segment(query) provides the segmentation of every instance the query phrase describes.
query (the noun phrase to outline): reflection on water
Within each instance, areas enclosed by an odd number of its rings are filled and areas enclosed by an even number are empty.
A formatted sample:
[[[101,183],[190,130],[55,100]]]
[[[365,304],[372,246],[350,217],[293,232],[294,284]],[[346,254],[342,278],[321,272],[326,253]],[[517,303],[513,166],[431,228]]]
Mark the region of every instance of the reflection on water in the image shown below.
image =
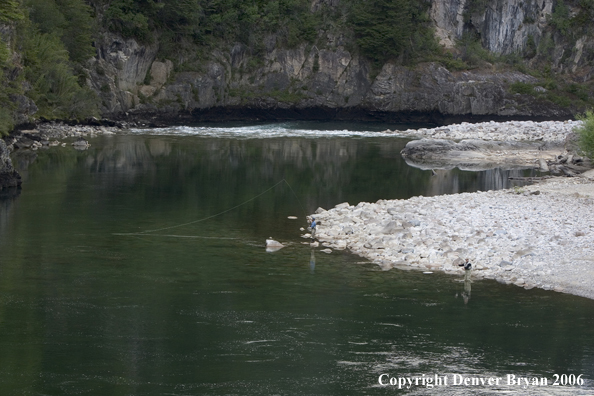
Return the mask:
[[[462,294],[462,299],[463,297],[464,304],[468,304],[469,301],[471,296],[471,276],[472,270],[465,270],[464,277],[464,286]]]
[[[552,377],[554,373],[586,374],[588,381],[581,394],[592,393],[591,377],[594,372],[594,302],[582,298],[484,281],[472,282],[472,300],[465,304],[451,296],[471,292],[458,278],[436,273],[427,275],[412,271],[384,271],[345,252],[318,253],[299,237],[299,227],[308,227],[303,214],[341,203],[487,189],[507,185],[506,171],[475,173],[452,170],[440,180],[429,172],[407,167],[398,154],[406,141],[389,138],[276,138],[243,140],[208,137],[127,135],[101,137],[84,153],[61,147],[39,153],[35,161],[27,163],[27,181],[15,204],[0,207],[0,389],[7,394],[143,394],[258,395],[266,394],[331,395],[394,394],[398,390],[378,386],[378,375],[468,374],[504,376],[509,373]],[[413,394],[477,394],[475,389],[414,389]],[[271,236],[287,246],[275,253],[265,253],[265,240]],[[284,178],[293,190],[283,184],[252,200]],[[538,394],[562,394],[566,389],[546,389]],[[193,223],[159,232],[142,231]],[[221,216],[200,222],[191,222],[224,212]],[[488,391],[505,394],[509,388]]]
[[[495,169],[478,172],[468,172],[457,169],[447,170],[436,170],[433,177],[431,170],[421,170],[407,166],[399,155],[407,140],[395,138],[354,139],[350,138],[284,139],[275,138],[254,140],[244,140],[217,138],[194,139],[163,136],[141,137],[126,135],[104,137],[87,152],[77,154],[67,149],[58,154],[54,152],[48,154],[52,161],[60,160],[67,161],[74,167],[84,163],[85,168],[94,173],[110,176],[102,179],[106,186],[128,185],[161,174],[160,167],[177,167],[178,172],[172,172],[170,181],[182,188],[189,173],[196,170],[207,177],[214,174],[228,183],[237,183],[239,178],[244,178],[265,188],[283,179],[299,185],[299,194],[309,212],[320,206],[327,207],[348,200],[355,203],[360,201],[395,198],[399,199],[417,195],[429,196],[470,191],[509,188],[511,184],[509,177],[534,176],[533,170],[509,170]],[[34,159],[27,153],[17,156],[17,165],[24,174]]]

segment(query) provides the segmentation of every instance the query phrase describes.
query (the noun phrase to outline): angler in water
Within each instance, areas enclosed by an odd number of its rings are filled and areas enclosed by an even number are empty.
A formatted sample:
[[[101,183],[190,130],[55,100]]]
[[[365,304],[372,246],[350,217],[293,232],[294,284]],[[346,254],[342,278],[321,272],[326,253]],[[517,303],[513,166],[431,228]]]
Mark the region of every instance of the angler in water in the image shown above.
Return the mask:
[[[312,217],[312,220],[310,226],[311,230],[311,234],[312,242],[315,238],[316,228],[317,224],[315,218]]]

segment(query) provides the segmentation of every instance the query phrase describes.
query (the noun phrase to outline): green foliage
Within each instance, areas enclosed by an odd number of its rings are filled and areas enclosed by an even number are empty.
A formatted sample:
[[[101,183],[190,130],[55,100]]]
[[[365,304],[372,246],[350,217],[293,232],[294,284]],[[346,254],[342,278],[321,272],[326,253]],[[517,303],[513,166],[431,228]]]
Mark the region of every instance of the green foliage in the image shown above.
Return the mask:
[[[587,89],[582,85],[580,85],[573,83],[571,84],[570,84],[565,88],[566,92],[567,92],[574,95],[581,100],[585,102],[588,102],[590,98],[589,96],[588,89]]]
[[[501,60],[500,57],[484,48],[481,43],[479,37],[470,33],[465,33],[457,43],[457,47],[461,52],[461,59],[469,65],[469,66],[474,67],[480,66],[483,62],[495,63]]]
[[[91,16],[91,8],[81,0],[56,0],[67,22],[64,27],[61,39],[69,53],[70,60],[74,62],[81,63],[94,56],[95,50],[92,45],[93,39],[93,32],[95,29],[95,23]]]
[[[513,93],[523,94],[528,95],[532,95],[535,93],[533,85],[528,83],[520,82],[515,82],[510,85],[510,91]]]
[[[548,100],[562,107],[567,107],[571,106],[572,102],[570,98],[561,94],[558,94],[554,92],[548,91],[545,96],[547,100]]]
[[[109,29],[120,33],[126,37],[132,37],[144,42],[152,41],[154,32],[159,34],[161,56],[186,60],[191,57],[197,45],[213,46],[223,42],[240,42],[249,46],[256,54],[263,49],[263,39],[266,34],[276,33],[282,44],[292,47],[304,42],[313,42],[317,36],[317,29],[320,23],[319,17],[308,10],[310,4],[308,0],[275,0],[271,1],[253,0],[114,0],[110,4],[105,15],[105,21]]]
[[[151,10],[155,4],[151,1],[147,2],[139,2],[132,0],[116,0],[111,2],[105,14],[106,23],[108,28],[123,35],[125,37],[135,37],[141,41],[148,42],[151,38],[151,28],[148,17],[142,11],[142,6],[148,6],[145,10]]]
[[[1,68],[3,68],[7,66],[8,61],[10,57],[11,52],[7,45],[3,42],[0,39],[0,78],[2,77],[3,73],[1,72]]]
[[[534,57],[537,53],[537,47],[533,35],[529,34],[527,38],[526,46],[525,48],[524,55],[526,58],[530,58]]]
[[[98,101],[93,91],[85,86],[86,74],[81,64],[95,54],[92,44],[94,27],[91,8],[82,0],[23,0],[23,4],[10,0],[4,0],[0,5],[0,19],[6,20],[8,14],[11,20],[20,21],[16,26],[18,33],[14,44],[22,54],[22,72],[15,74],[21,68],[11,64],[11,49],[0,41],[0,77],[8,67],[12,72],[9,79],[4,79],[0,85],[0,106],[2,110],[0,116],[1,130],[5,131],[8,124],[11,128],[12,115],[16,108],[12,95],[26,95],[34,100],[39,110],[36,116],[52,119],[61,118],[85,118],[98,113]],[[31,87],[27,92],[23,92],[23,80],[27,81]]]
[[[16,0],[0,0],[0,22],[11,22],[18,21],[24,19],[23,14],[19,6],[19,2]]]
[[[92,35],[95,25],[91,15],[91,8],[85,4],[83,0],[26,0],[26,4],[30,11],[30,18],[34,25],[41,33],[58,35],[68,51],[70,60],[80,63],[85,61],[93,56],[95,52],[92,46],[93,39]]]
[[[8,108],[4,107],[0,107],[0,136],[5,135],[6,135],[13,129],[14,125],[14,121],[12,117],[11,111]]]
[[[480,15],[486,11],[488,0],[468,0],[466,4],[466,9],[463,16],[464,22],[469,23],[473,15]]]
[[[368,0],[368,1],[355,1],[349,14],[349,18],[356,36],[356,43],[364,56],[378,64],[382,63],[390,59],[394,59],[404,54],[405,50],[409,48],[411,36],[415,27],[415,9],[411,0]]]
[[[467,70],[470,68],[468,64],[462,60],[453,58],[450,53],[448,55],[441,57],[435,58],[435,60],[443,65],[447,69],[451,71]]]
[[[318,72],[320,67],[319,60],[319,55],[317,52],[314,57],[312,68],[312,72],[315,73],[317,73]]]
[[[584,114],[578,117],[577,118],[583,122],[582,126],[576,129],[579,136],[579,145],[580,149],[585,155],[591,159],[594,159],[594,113],[591,109]]]
[[[67,50],[56,34],[33,32],[26,37],[24,44],[25,76],[33,88],[29,92],[29,96],[34,100],[39,109],[38,115],[50,119],[84,118],[97,114],[97,100],[94,94],[88,88],[80,86],[70,64]]]
[[[306,98],[307,96],[300,92],[290,92],[287,90],[274,90],[269,93],[269,96],[281,102],[290,103],[296,103]]]
[[[571,20],[569,17],[569,8],[565,4],[563,0],[557,0],[552,13],[549,17],[549,23],[558,29],[563,35],[567,34],[571,26]]]

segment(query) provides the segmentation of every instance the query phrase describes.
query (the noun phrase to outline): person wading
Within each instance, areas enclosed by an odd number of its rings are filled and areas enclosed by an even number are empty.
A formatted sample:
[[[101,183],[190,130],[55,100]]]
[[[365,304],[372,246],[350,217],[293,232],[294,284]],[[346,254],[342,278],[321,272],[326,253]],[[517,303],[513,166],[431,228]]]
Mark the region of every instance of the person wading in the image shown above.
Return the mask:
[[[311,234],[312,242],[315,238],[316,228],[317,224],[315,218],[312,217],[312,220],[310,226],[311,230]]]

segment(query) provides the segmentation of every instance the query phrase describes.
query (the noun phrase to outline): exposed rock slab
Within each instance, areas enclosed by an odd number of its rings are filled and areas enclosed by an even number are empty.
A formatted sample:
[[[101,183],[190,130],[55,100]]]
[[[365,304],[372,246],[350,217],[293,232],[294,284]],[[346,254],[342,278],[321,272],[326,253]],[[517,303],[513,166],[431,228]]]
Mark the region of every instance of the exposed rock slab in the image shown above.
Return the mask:
[[[547,145],[542,143],[516,142],[511,141],[501,142],[487,141],[475,139],[469,139],[458,142],[440,139],[422,139],[409,142],[401,153],[409,165],[423,169],[446,169],[455,166],[465,170],[489,169],[502,166],[516,168],[527,167],[539,167],[539,160],[553,160],[559,153],[563,152],[563,147]]]

